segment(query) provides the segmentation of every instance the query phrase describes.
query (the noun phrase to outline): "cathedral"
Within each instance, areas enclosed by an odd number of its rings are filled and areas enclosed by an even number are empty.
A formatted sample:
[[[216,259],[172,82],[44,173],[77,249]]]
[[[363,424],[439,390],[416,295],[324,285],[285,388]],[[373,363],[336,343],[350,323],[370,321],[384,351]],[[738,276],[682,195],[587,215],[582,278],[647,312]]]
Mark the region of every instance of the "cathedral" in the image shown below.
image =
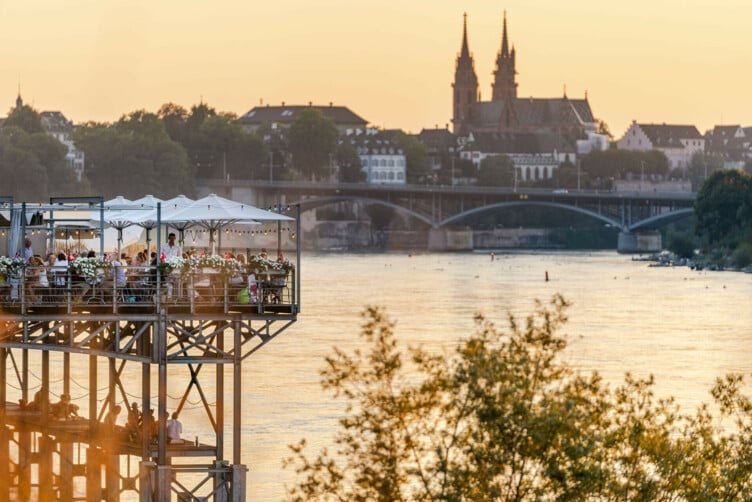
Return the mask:
[[[596,122],[587,99],[570,99],[565,94],[560,98],[519,98],[518,93],[515,46],[510,46],[505,11],[503,22],[501,45],[495,63],[490,101],[481,101],[474,61],[469,48],[466,15],[464,15],[461,52],[457,58],[453,89],[453,130],[456,135],[463,136],[491,133],[498,135],[515,134],[556,136],[559,152],[568,151],[576,152],[578,143],[588,139],[595,132]]]

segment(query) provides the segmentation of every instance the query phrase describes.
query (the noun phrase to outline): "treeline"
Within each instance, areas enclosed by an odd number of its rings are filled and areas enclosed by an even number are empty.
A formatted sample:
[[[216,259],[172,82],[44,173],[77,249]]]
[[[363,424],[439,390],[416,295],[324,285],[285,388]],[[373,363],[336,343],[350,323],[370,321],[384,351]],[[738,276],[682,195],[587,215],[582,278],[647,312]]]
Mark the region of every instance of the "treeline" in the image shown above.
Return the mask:
[[[696,234],[708,259],[720,265],[728,265],[743,269],[752,263],[752,176],[744,172],[736,170],[720,169],[712,172],[699,189],[695,203]]]
[[[17,200],[42,201],[51,196],[94,193],[109,197],[120,195],[135,198],[150,194],[165,198],[181,194],[194,196],[196,178],[258,179],[267,177],[270,148],[281,147],[272,143],[266,145],[263,130],[258,134],[251,134],[244,130],[235,114],[218,112],[204,103],[192,106],[189,110],[172,103],[164,104],[156,113],[141,110],[125,115],[113,123],[90,122],[77,126],[70,136],[76,147],[85,153],[85,171],[80,182],[66,162],[67,148],[45,131],[39,113],[28,105],[11,110],[0,131],[0,173],[6,181],[4,195],[13,195]],[[285,155],[280,154],[273,164],[279,171],[288,168]]]

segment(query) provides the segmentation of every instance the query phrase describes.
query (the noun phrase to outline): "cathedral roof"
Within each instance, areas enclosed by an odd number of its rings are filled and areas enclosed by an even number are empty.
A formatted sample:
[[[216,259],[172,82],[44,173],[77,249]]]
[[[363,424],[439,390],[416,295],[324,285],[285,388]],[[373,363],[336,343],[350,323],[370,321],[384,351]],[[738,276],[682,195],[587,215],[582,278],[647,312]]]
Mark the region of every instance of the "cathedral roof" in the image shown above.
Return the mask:
[[[584,99],[550,98],[515,98],[512,102],[516,118],[520,127],[527,128],[535,127],[542,128],[571,124],[582,125],[596,122],[588,101]],[[498,125],[503,112],[509,100],[498,100],[487,102],[480,102],[475,104],[473,110],[473,125],[483,128],[492,128]]]
[[[524,154],[549,153],[555,150],[562,151],[573,151],[575,145],[567,144],[561,136],[553,133],[532,133],[510,132],[476,132],[471,134],[472,140],[468,142],[466,149],[481,151],[485,153]]]
[[[580,124],[596,122],[586,99],[579,100],[563,98],[517,98],[514,103],[517,118],[521,126],[543,126],[557,124],[570,124],[575,123]]]
[[[308,108],[314,108],[322,112],[324,116],[332,120],[336,126],[366,127],[367,121],[356,114],[346,107],[329,105],[330,106],[293,105],[271,106],[267,105],[255,107],[241,117],[241,123],[245,125],[250,124],[260,124],[268,122],[286,124],[291,124],[297,117],[300,112]]]

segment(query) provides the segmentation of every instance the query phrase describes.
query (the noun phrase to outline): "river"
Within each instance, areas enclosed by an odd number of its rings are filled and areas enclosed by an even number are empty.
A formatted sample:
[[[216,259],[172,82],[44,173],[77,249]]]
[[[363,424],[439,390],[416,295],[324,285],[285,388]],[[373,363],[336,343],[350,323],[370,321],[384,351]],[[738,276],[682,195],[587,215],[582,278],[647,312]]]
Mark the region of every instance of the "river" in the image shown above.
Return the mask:
[[[396,326],[399,343],[423,346],[450,354],[459,339],[474,330],[473,313],[480,312],[500,326],[505,326],[507,310],[523,317],[531,311],[534,299],[546,300],[560,292],[572,304],[564,331],[570,341],[563,358],[583,372],[597,371],[612,385],[621,382],[626,371],[639,376],[655,375],[658,396],[675,396],[686,413],[711,400],[709,392],[716,378],[730,372],[750,372],[752,340],[752,276],[727,272],[697,272],[684,267],[657,268],[612,252],[523,252],[498,254],[493,261],[488,253],[424,254],[305,254],[301,262],[302,310],[297,323],[244,363],[243,440],[243,462],[249,467],[247,491],[249,501],[277,501],[285,498],[285,486],[294,483],[294,472],[281,469],[281,459],[288,455],[287,445],[306,437],[311,455],[332,440],[343,405],[321,390],[318,374],[333,347],[349,350],[359,346],[360,311],[367,305],[384,306]]]

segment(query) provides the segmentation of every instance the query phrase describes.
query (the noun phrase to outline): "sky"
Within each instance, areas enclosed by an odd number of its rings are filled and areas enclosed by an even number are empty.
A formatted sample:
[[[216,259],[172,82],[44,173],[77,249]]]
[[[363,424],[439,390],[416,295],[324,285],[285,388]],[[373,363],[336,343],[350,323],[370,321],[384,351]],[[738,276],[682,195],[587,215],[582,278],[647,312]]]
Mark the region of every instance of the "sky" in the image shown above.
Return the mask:
[[[330,104],[346,106],[375,126],[417,132],[424,128],[443,127],[451,121],[451,83],[461,42],[463,13],[467,13],[469,44],[475,60],[482,99],[489,99],[495,58],[500,46],[503,15],[506,9],[510,41],[517,49],[518,95],[535,97],[588,96],[595,117],[605,121],[618,139],[632,121],[696,125],[701,133],[717,124],[752,125],[752,37],[748,33],[752,4],[749,0],[632,0],[625,2],[594,0],[390,0],[368,1],[338,0],[147,0],[0,0],[0,116],[5,116],[15,102],[19,84],[24,101],[40,111],[59,110],[74,122],[113,121],[134,110],[156,111],[164,103],[173,102],[188,108],[202,100],[217,109],[241,115],[259,104]]]

